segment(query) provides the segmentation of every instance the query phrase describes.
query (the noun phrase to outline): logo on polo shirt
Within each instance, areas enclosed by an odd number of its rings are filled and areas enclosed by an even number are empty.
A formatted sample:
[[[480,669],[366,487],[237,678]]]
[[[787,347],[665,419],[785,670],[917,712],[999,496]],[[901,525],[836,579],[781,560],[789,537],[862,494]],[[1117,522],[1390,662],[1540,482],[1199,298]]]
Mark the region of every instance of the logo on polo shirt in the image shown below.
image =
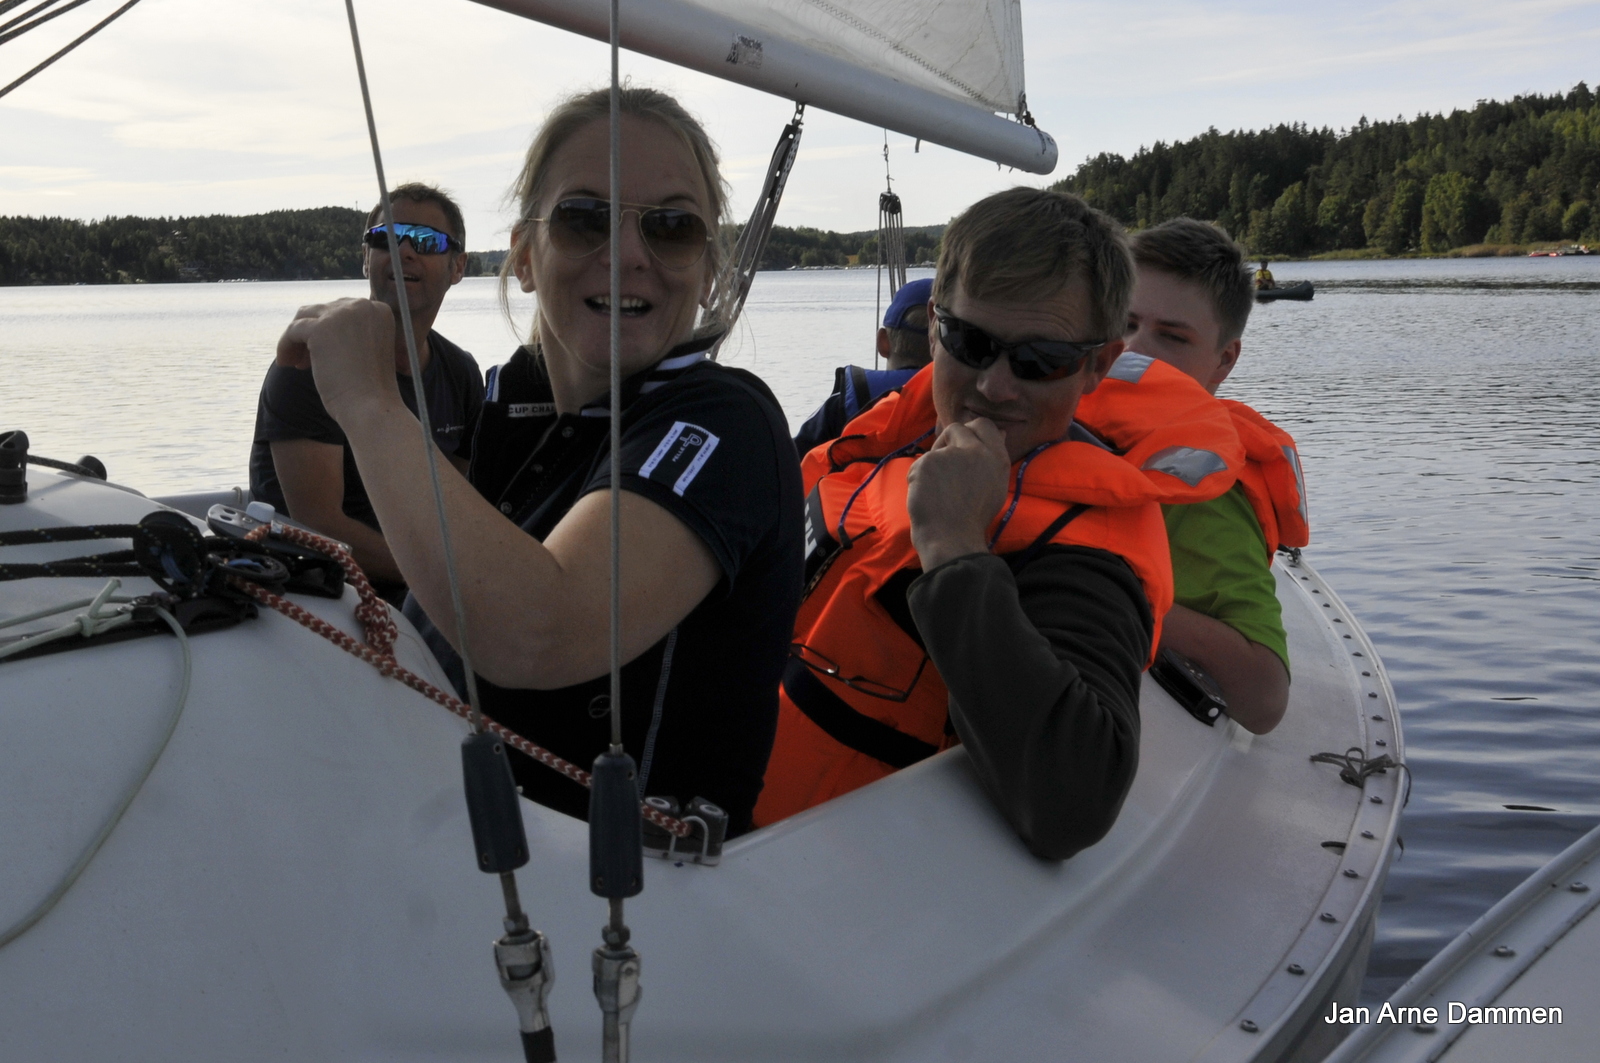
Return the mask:
[[[696,477],[720,442],[719,437],[699,426],[679,421],[674,423],[639,471],[640,476],[670,486],[674,493],[681,496]]]
[[[519,418],[540,417],[552,415],[556,412],[554,402],[548,403],[512,403],[507,405],[507,417],[512,418]]]

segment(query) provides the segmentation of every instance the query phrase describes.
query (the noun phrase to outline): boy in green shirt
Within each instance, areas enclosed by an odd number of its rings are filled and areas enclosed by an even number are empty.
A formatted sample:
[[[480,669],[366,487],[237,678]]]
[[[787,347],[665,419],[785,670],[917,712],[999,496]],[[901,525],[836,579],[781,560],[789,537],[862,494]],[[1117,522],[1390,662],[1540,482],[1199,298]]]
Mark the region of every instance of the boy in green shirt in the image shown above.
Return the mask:
[[[1264,488],[1261,469],[1247,470],[1236,487],[1209,503],[1163,507],[1171,546],[1176,602],[1166,618],[1161,645],[1193,659],[1217,681],[1228,704],[1229,715],[1252,733],[1265,733],[1277,726],[1286,708],[1290,675],[1287,646],[1270,558],[1282,534],[1294,537],[1304,521],[1296,522],[1292,512],[1281,523],[1271,506],[1281,502],[1304,515],[1300,496],[1280,501]],[[1140,232],[1130,239],[1137,270],[1126,349],[1169,362],[1214,394],[1236,364],[1253,299],[1252,279],[1240,247],[1216,226],[1181,217]],[[1240,403],[1227,403],[1253,458],[1246,433],[1270,430],[1286,441],[1289,437]],[[1298,482],[1298,458],[1287,458]]]

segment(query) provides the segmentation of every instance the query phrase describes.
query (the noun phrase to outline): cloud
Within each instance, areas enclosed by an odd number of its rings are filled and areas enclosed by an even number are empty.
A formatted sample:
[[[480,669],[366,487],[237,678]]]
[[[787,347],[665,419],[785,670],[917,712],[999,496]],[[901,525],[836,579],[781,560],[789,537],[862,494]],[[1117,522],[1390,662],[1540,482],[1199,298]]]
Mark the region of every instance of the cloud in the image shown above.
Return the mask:
[[[1086,155],[1195,135],[1207,128],[1256,128],[1295,121],[1346,127],[1359,117],[1468,107],[1478,98],[1563,90],[1584,76],[1594,81],[1600,5],[1562,0],[1352,0],[1336,7],[1250,0],[1024,0],[1029,106],[1061,146],[1061,176]],[[375,185],[343,7],[329,0],[147,0],[59,64],[0,102],[0,136],[9,147],[0,178],[7,213],[170,214],[371,202]],[[539,119],[562,94],[602,84],[608,66],[605,46],[462,0],[356,0],[380,135],[391,180],[423,177],[441,181],[461,195],[473,247],[496,246],[507,226],[499,202]],[[847,230],[871,228],[884,179],[881,130],[812,110],[779,222]],[[756,199],[776,135],[792,113],[792,103],[625,52],[624,73],[679,95],[719,142],[739,214]],[[988,191],[1040,180],[942,149],[892,136],[890,165],[911,224],[943,221]],[[109,12],[111,0],[96,0],[0,50],[0,79],[7,80]]]

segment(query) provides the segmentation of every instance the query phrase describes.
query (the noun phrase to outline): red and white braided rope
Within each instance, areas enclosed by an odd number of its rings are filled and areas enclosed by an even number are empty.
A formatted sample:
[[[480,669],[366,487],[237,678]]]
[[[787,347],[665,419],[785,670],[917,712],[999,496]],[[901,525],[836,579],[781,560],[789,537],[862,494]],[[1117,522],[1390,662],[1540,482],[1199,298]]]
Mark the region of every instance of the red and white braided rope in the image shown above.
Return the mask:
[[[278,523],[255,528],[247,538],[259,542],[270,534],[329,555],[341,565],[348,583],[355,588],[361,600],[355,611],[365,633],[365,644],[295,603],[236,576],[227,577],[230,585],[374,666],[382,674],[402,682],[463,719],[471,720],[472,712],[464,703],[400,665],[392,653],[399,632],[386,603],[378,596],[349,552],[336,541]],[[536,744],[487,716],[481,716],[485,729],[497,735],[510,746],[586,787],[590,786],[590,773]],[[641,802],[643,817],[678,837],[687,837],[691,831],[689,824]]]

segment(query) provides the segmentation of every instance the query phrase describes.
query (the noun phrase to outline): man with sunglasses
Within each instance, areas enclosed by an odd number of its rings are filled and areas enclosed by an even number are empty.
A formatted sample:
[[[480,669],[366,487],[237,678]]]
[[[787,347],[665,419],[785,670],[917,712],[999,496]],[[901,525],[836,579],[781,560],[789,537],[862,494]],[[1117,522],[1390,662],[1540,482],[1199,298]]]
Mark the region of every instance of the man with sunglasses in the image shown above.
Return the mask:
[[[350,544],[355,557],[381,594],[400,605],[406,588],[382,533],[343,432],[324,407],[309,370],[274,364],[268,371],[261,390],[250,463],[252,496],[315,530]],[[471,453],[471,441],[484,397],[483,377],[473,357],[431,328],[447,293],[465,275],[464,225],[460,209],[444,191],[424,183],[405,183],[392,190],[390,196],[409,310],[436,444],[465,473]],[[394,367],[404,402],[415,414],[416,402],[388,245],[389,236],[379,204],[368,215],[364,237],[363,273],[369,279],[371,298],[387,304],[396,316]]]
[[[808,583],[782,683],[779,728],[755,820],[764,825],[861,786],[960,742],[989,795],[1033,853],[1063,860],[1109,831],[1137,768],[1141,677],[1172,597],[1171,569],[1160,503],[1213,498],[1231,486],[1243,456],[1225,411],[1192,379],[1153,358],[1120,355],[1134,268],[1116,222],[1070,195],[1022,187],[981,200],[947,228],[929,308],[933,364],[846,427],[839,441],[806,456]]]
[[[1223,399],[1248,456],[1237,485],[1213,501],[1164,508],[1175,578],[1175,603],[1165,622],[1162,646],[1196,662],[1218,682],[1232,719],[1256,734],[1273,730],[1287,708],[1290,678],[1288,648],[1271,563],[1276,549],[1307,546],[1309,531],[1299,459],[1293,438],[1246,404]],[[1190,218],[1175,218],[1136,234],[1131,241],[1137,272],[1126,340],[1130,349],[1172,364],[1214,395],[1236,366],[1255,293],[1243,249],[1218,227]]]

